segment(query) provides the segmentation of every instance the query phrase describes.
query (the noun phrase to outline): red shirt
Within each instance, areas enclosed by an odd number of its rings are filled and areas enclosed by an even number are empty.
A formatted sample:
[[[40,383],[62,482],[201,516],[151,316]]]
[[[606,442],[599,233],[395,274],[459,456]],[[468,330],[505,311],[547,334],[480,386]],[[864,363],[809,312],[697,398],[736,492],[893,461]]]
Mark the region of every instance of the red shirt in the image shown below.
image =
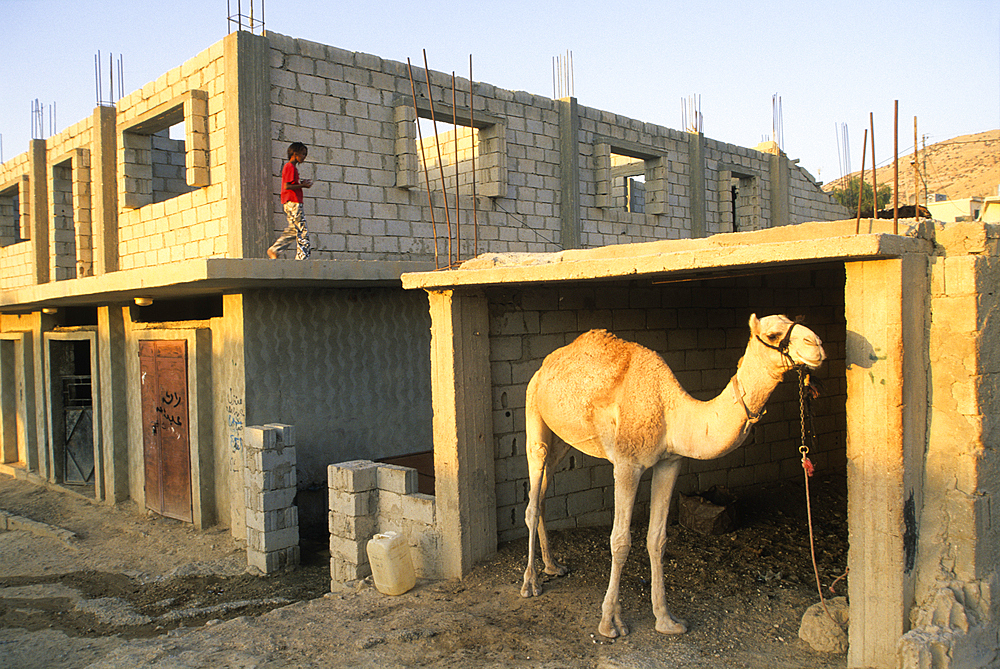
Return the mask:
[[[292,161],[285,164],[282,172],[281,203],[294,202],[303,203],[303,197],[301,188],[297,189],[291,189],[287,188],[288,183],[298,185],[300,182],[297,167]]]

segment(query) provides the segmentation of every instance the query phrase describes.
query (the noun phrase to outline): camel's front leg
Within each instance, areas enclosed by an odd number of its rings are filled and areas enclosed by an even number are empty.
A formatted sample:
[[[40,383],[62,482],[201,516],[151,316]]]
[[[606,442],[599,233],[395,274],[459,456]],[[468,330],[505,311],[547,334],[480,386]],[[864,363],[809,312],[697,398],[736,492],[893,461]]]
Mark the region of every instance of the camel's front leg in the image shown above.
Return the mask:
[[[628,464],[614,465],[615,514],[611,538],[612,563],[608,589],[602,605],[602,617],[598,630],[601,635],[611,638],[628,634],[629,630],[622,620],[619,599],[620,577],[631,546],[630,527],[632,513],[638,485],[644,469],[638,465]]]
[[[666,526],[672,494],[682,461],[678,456],[675,459],[662,460],[654,466],[651,487],[651,502],[649,526],[647,537],[647,548],[650,559],[652,600],[653,611],[656,618],[656,631],[666,634],[679,634],[688,631],[685,621],[673,618],[665,603],[665,586],[662,559],[666,538]]]
[[[538,538],[546,574],[558,576],[565,576],[569,570],[563,565],[554,560],[550,549],[547,532],[545,525],[545,501],[547,489],[551,477],[558,465],[569,450],[569,446],[553,436],[550,440],[548,451],[542,475],[538,502],[539,506],[538,519]]]

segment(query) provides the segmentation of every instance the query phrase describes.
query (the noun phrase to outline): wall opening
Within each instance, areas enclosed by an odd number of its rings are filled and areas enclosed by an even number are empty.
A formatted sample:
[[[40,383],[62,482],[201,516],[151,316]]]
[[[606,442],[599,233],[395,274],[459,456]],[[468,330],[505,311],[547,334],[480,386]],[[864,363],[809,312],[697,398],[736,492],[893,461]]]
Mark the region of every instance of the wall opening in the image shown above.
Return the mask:
[[[730,202],[729,213],[731,217],[733,232],[743,232],[761,229],[761,223],[759,185],[758,180],[754,175],[732,172],[729,181]]]
[[[0,246],[5,246],[28,240],[27,222],[22,215],[20,188],[18,183],[0,190]]]
[[[611,172],[612,178],[611,201],[611,208],[618,209],[633,213],[645,213],[646,209],[645,203],[646,161],[621,154],[611,152]]]
[[[96,471],[91,360],[91,341],[87,339],[50,339],[49,344],[49,356],[52,440],[53,470],[55,481],[81,490],[90,496],[94,495]]]
[[[57,281],[76,278],[78,274],[77,263],[76,232],[74,218],[73,179],[73,161],[68,159],[52,166],[51,191],[50,195],[52,236],[50,240],[53,252],[53,279]]]

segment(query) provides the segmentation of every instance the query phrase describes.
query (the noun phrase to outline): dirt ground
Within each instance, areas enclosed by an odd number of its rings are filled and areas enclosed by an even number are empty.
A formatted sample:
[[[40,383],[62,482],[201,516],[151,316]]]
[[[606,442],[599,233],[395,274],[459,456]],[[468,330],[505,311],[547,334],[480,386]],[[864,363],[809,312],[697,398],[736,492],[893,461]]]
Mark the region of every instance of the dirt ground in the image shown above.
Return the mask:
[[[322,539],[303,543],[303,566],[294,571],[266,577],[245,573],[245,554],[224,530],[196,531],[189,525],[145,513],[128,503],[115,508],[0,475],[0,510],[75,532],[78,538],[67,542],[22,530],[0,532],[0,666],[12,669],[63,667],[443,667],[598,667],[624,669],[670,666],[700,667],[844,667],[845,656],[817,653],[796,636],[803,611],[818,600],[810,560],[801,485],[785,484],[740,500],[740,527],[734,533],[705,537],[673,524],[664,563],[670,609],[689,623],[689,633],[673,637],[656,634],[649,598],[649,568],[641,519],[633,527],[633,549],[622,578],[622,612],[633,633],[614,642],[595,635],[609,568],[608,527],[553,533],[553,548],[572,570],[568,576],[548,579],[542,596],[525,600],[519,594],[526,550],[523,540],[507,544],[463,581],[419,581],[413,592],[388,598],[363,581],[331,590]],[[843,477],[815,478],[812,484],[818,560],[825,586],[844,571],[847,554],[846,491]],[[843,579],[836,592],[847,593]]]

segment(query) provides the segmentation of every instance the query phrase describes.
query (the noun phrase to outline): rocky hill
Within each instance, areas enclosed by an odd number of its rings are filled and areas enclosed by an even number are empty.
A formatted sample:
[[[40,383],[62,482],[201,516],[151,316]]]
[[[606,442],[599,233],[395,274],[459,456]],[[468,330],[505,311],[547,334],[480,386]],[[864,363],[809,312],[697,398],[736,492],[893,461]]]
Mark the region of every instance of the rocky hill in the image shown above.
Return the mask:
[[[1000,130],[990,130],[985,132],[957,137],[918,149],[917,159],[921,174],[920,203],[925,203],[925,193],[937,193],[946,195],[948,199],[958,199],[977,196],[984,197],[997,195],[1000,184]],[[914,203],[914,172],[912,163],[913,153],[899,156],[899,205]],[[887,165],[879,167],[876,174],[878,184],[893,185],[893,166],[891,161]],[[842,184],[843,179],[838,179],[822,186],[823,190],[828,192]],[[871,169],[869,164],[865,171],[865,181],[871,184]],[[856,178],[860,174],[860,170],[849,175]]]

